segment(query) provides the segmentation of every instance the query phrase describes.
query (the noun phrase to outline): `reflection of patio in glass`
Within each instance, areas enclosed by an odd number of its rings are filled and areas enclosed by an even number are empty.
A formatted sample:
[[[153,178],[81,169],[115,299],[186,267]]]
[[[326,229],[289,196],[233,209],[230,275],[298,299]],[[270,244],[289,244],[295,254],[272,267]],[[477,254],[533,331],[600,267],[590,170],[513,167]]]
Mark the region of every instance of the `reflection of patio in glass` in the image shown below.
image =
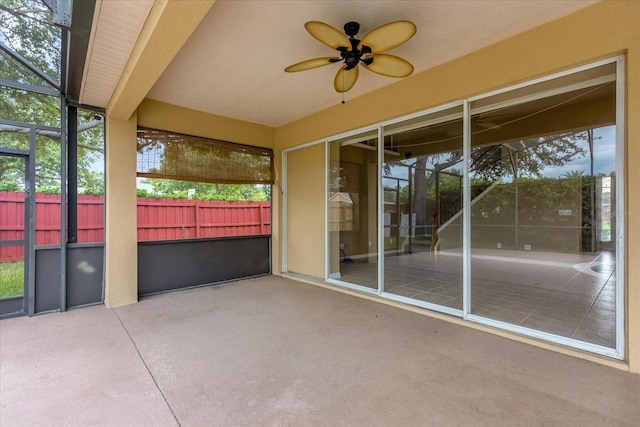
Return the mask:
[[[602,252],[597,255],[575,255],[551,253],[488,250],[474,250],[471,262],[471,314],[480,316],[608,347],[615,347],[616,330],[615,325],[616,282],[614,268],[616,259],[610,252]],[[459,270],[461,253],[451,252],[442,252],[435,256],[425,253],[385,257],[385,292],[409,298],[454,308],[462,309],[462,276],[450,273]],[[361,284],[376,289],[376,263],[346,263],[341,266],[342,281]]]

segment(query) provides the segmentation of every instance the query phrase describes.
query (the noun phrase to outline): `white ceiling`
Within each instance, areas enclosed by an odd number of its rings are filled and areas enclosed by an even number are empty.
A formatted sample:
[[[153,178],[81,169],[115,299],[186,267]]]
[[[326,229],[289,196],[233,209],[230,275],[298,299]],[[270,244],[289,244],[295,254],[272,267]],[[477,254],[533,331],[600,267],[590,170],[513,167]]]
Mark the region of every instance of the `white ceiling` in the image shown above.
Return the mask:
[[[411,20],[418,28],[417,34],[405,44],[388,52],[402,57],[414,65],[416,73],[467,54],[518,33],[571,13],[595,2],[591,0],[544,0],[368,1],[260,1],[218,0],[146,97],[151,99],[233,118],[276,127],[340,103],[343,97],[333,89],[333,77],[341,65],[336,64],[298,73],[286,73],[282,70],[287,66],[307,59],[334,55],[333,51],[310,36],[304,28],[304,23],[311,20],[321,21],[340,29],[350,20],[361,24],[359,38],[376,27],[395,20]],[[83,93],[92,93],[91,85],[98,87],[102,83],[90,72],[106,56],[110,58],[133,45],[130,30],[126,35],[117,28],[113,15],[122,14],[132,21],[132,13],[148,14],[148,7],[130,8],[130,2],[103,0],[96,5],[109,20],[96,17],[92,35],[92,47],[83,84]],[[385,77],[363,70],[354,88],[345,94],[346,101],[386,85],[395,83],[396,79]],[[98,50],[99,34],[110,34],[110,49]],[[109,100],[102,95],[102,100],[93,100],[93,105],[106,106]],[[117,73],[117,66],[110,72]]]
[[[94,12],[92,27],[80,95],[80,102],[87,105],[106,107],[113,93],[137,39],[153,4],[153,0],[139,0],[126,2],[109,0],[97,0]]]

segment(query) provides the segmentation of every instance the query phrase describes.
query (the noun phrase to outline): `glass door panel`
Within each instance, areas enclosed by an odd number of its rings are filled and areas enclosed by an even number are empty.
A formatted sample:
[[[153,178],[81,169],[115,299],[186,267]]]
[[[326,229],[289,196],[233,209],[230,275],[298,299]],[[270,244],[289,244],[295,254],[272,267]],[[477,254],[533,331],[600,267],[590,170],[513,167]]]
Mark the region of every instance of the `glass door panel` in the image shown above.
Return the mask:
[[[62,187],[61,180],[61,166],[60,147],[58,142],[37,134],[36,139],[36,209],[35,213],[36,225],[36,245],[61,245],[61,202],[62,198],[61,191]]]
[[[0,300],[23,297],[25,289],[25,249],[26,245],[25,220],[25,196],[24,189],[25,167],[25,158],[9,156],[0,154],[0,169],[2,176],[0,191]]]
[[[0,248],[0,299],[19,297],[24,295],[25,274],[24,273],[24,245],[16,245],[4,246],[4,243]],[[4,203],[4,200],[0,199],[0,203]],[[1,234],[5,234],[3,231]]]
[[[462,107],[457,107],[426,116],[386,127],[383,172],[384,202],[384,236],[385,246],[384,269],[384,292],[419,301],[461,310],[463,305],[462,210],[463,177],[462,134]]]
[[[377,204],[378,196],[377,149],[378,143],[377,130],[330,142],[329,183],[328,203],[329,207],[329,279],[336,280],[374,290],[378,290],[378,253],[377,238],[378,217]]]
[[[616,189],[616,96],[615,63],[478,101],[471,105],[471,303],[471,314],[612,348],[616,347],[616,224],[615,211]]]

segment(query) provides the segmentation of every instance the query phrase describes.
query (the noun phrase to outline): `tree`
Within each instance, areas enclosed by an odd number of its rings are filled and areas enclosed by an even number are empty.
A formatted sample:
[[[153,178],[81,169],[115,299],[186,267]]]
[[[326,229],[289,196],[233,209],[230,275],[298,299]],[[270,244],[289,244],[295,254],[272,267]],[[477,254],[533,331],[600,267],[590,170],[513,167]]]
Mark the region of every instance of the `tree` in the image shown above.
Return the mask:
[[[580,143],[588,139],[588,131],[581,132],[569,132],[526,139],[507,143],[476,147],[472,149],[470,157],[470,170],[475,187],[472,190],[472,197],[480,193],[494,181],[500,181],[505,177],[517,175],[521,177],[542,177],[542,173],[548,166],[561,166],[572,160],[583,157],[587,152]],[[461,150],[417,157],[412,169],[413,190],[412,211],[416,217],[417,233],[428,232],[427,226],[431,221],[429,206],[439,212],[439,225],[448,220],[451,212],[459,211],[461,205],[459,191],[453,187],[448,190],[443,190],[443,185],[448,185],[443,173],[458,165],[461,169],[463,159]],[[436,180],[441,187],[441,195],[437,198],[435,190]],[[448,197],[443,198],[444,191]]]
[[[0,7],[0,44],[24,58],[54,82],[60,82],[61,44],[61,30],[53,24],[52,14],[40,0],[4,0]],[[0,93],[0,118],[26,123],[61,128],[61,97],[3,86]],[[91,111],[78,110],[78,166],[79,188],[95,194],[102,186],[103,174],[93,166],[103,159],[104,134],[102,117]],[[56,188],[60,191],[61,146],[61,134],[60,130],[36,129],[36,188],[40,190]],[[4,49],[0,51],[0,78],[23,84],[54,89],[47,81],[13,58]],[[28,127],[1,124],[0,129],[0,146],[25,149],[29,148]],[[0,180],[13,182],[23,186],[23,171],[15,167],[2,167],[0,171]],[[5,161],[5,166],[11,165]]]
[[[270,200],[270,186],[258,184],[218,184],[162,179],[142,179],[142,183],[151,186],[153,192],[140,192],[139,196],[187,199],[189,189],[196,190],[192,197],[193,199],[202,200],[238,201],[266,201]]]

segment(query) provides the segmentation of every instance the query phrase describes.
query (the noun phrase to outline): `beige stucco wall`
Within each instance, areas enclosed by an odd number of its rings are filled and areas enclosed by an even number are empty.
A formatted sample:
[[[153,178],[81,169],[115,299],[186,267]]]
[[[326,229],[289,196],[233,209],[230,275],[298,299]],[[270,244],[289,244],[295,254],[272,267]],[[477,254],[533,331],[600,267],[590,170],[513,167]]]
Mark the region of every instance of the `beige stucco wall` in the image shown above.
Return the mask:
[[[144,100],[129,120],[121,120],[107,113],[106,128],[106,223],[105,304],[110,307],[124,305],[136,302],[138,297],[137,282],[137,258],[136,189],[136,131],[138,126],[153,128],[251,145],[270,148],[274,147],[274,129],[269,127],[204,113],[180,107],[149,100]],[[279,214],[276,207],[273,215]]]
[[[635,159],[640,158],[640,127],[636,119],[640,114],[640,19],[640,1],[607,1],[587,8],[574,14],[511,38],[461,58],[415,75],[381,89],[276,129],[146,100],[137,107],[137,113],[130,120],[107,117],[107,164],[106,305],[113,306],[135,302],[137,294],[136,230],[131,215],[135,210],[135,129],[137,125],[214,138],[275,149],[277,174],[273,203],[273,272],[279,272],[281,247],[281,150],[374,123],[422,110],[619,54],[626,54],[626,183],[640,182],[640,168],[634,167]],[[324,145],[288,152],[288,234],[287,245],[289,270],[320,277],[324,276],[325,236]],[[640,187],[626,185],[626,227],[627,325],[628,369],[640,373],[640,241]],[[579,352],[512,336],[538,345],[578,356]],[[503,335],[512,335],[499,331],[491,331]]]
[[[137,254],[136,185],[135,177],[136,169],[136,114],[128,120],[122,120],[107,116],[106,123],[106,164],[105,185],[106,189],[105,226],[105,306],[110,307],[120,306],[137,302],[138,297],[137,286]]]
[[[640,169],[634,166],[640,156],[640,126],[637,119],[640,115],[640,9],[640,1],[607,1],[587,8],[576,13],[526,32],[456,60],[417,74],[364,96],[349,101],[276,129],[275,138],[277,149],[286,149],[368,125],[465,98],[606,58],[626,53],[626,76],[627,96],[625,104],[626,192],[627,205],[624,218],[626,223],[626,308],[628,366],[623,366],[635,372],[640,372],[640,242],[640,188],[629,183],[640,182]],[[289,205],[288,217],[303,215],[308,229],[322,229],[324,225],[324,210]],[[324,259],[323,237],[318,240],[319,245],[298,245],[295,256],[297,265],[309,265]],[[324,204],[324,191],[317,191],[314,198],[307,193],[306,206]],[[319,159],[309,156],[297,159],[306,164],[294,166],[301,169],[316,167]],[[289,232],[289,245],[296,244],[292,239],[307,239],[306,235]]]
[[[191,135],[268,148],[273,148],[275,144],[275,128],[202,112],[156,101],[145,99],[137,108],[138,126],[164,130]]]
[[[325,192],[325,178],[326,168],[324,143],[311,146],[287,153],[287,183],[286,187],[287,201],[287,216],[286,221],[287,233],[286,246],[288,271],[323,278],[325,274],[325,201],[323,196]]]

